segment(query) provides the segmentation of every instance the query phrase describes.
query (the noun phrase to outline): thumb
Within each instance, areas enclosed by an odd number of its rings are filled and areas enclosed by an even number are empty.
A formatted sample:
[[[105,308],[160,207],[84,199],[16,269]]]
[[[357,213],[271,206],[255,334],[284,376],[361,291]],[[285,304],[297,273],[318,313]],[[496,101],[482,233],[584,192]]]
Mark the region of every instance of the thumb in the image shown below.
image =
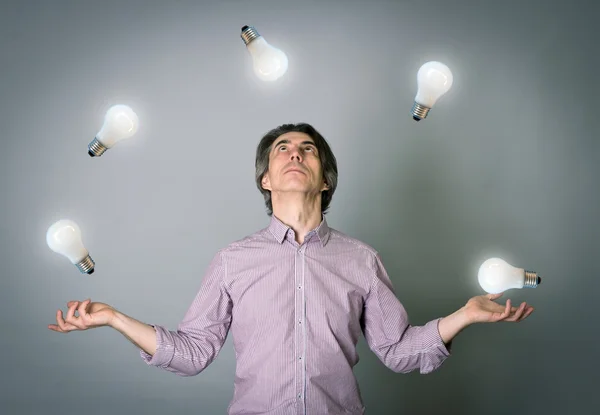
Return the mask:
[[[497,299],[501,297],[503,294],[503,292],[499,292],[501,293],[491,294],[487,294],[486,297],[487,298],[492,301]]]

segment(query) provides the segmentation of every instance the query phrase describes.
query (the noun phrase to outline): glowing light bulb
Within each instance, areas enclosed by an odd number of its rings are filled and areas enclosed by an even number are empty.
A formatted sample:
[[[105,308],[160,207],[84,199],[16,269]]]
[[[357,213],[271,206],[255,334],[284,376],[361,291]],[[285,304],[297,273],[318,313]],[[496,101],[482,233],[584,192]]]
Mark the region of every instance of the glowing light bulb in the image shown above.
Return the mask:
[[[411,112],[414,120],[419,121],[427,117],[427,114],[441,96],[445,94],[451,88],[453,81],[453,76],[449,68],[445,65],[436,61],[431,61],[422,65],[418,72],[417,76],[418,90],[414,100],[414,104]]]
[[[254,27],[242,26],[241,36],[253,60],[253,66],[256,76],[263,81],[274,81],[280,78],[287,71],[288,65],[288,59],[285,53],[278,49],[272,46],[258,33]]]
[[[502,259],[498,258],[490,258],[483,262],[478,271],[478,280],[480,285],[487,293],[494,294],[500,293],[508,289],[535,288],[541,283],[541,278],[535,272],[527,271],[522,268],[512,266]]]
[[[46,236],[47,243],[51,250],[68,258],[73,265],[74,263],[82,273],[92,274],[94,271],[95,264],[82,242],[81,235],[81,231],[79,227],[74,221],[66,219],[61,219],[49,227]]]
[[[137,132],[139,125],[138,115],[127,105],[116,105],[109,108],[105,116],[104,123],[100,130],[88,146],[88,154],[92,157],[97,157],[102,155],[106,150],[111,148],[120,141],[131,137]]]

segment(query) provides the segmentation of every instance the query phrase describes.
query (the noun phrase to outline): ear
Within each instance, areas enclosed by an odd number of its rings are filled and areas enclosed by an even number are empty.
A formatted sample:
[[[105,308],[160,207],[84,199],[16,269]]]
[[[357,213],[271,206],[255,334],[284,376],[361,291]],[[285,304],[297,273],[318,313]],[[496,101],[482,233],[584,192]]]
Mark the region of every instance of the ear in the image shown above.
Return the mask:
[[[271,188],[270,181],[267,173],[266,175],[266,172],[261,181],[261,184],[263,189],[271,191],[272,190]]]
[[[321,190],[321,191],[325,191],[330,189],[329,185],[324,181],[323,186]]]

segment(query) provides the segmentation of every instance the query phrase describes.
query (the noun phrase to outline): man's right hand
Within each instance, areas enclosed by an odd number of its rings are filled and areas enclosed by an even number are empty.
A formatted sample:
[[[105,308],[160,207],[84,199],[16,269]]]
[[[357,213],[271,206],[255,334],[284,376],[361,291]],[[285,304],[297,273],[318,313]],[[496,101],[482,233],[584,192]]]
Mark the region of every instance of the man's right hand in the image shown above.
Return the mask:
[[[115,317],[115,309],[107,304],[97,302],[93,302],[89,299],[82,301],[69,301],[67,304],[68,310],[65,318],[63,320],[62,310],[58,309],[56,315],[57,325],[53,324],[48,325],[48,328],[57,332],[66,333],[76,330],[85,330],[96,327],[109,326]],[[78,315],[74,315],[77,311]]]

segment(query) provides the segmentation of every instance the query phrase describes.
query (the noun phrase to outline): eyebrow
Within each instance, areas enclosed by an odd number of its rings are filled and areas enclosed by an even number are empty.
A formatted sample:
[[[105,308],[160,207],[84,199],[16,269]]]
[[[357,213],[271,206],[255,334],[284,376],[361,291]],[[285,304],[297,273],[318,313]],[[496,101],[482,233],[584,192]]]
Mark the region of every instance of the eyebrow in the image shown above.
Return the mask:
[[[281,144],[290,144],[290,140],[286,139],[283,139],[279,141],[272,147],[275,148]],[[301,143],[301,144],[306,145],[312,145],[316,147],[316,144],[312,141],[306,140],[302,142]]]

